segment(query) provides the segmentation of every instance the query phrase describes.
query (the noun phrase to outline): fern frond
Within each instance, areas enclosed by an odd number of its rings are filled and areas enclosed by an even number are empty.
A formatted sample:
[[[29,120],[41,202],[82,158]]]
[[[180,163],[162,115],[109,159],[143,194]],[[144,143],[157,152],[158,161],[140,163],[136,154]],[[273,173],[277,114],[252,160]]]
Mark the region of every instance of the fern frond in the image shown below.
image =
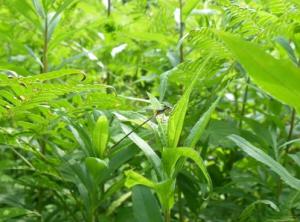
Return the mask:
[[[223,44],[219,39],[215,33],[215,31],[209,28],[202,28],[198,30],[191,31],[188,38],[188,42],[198,51],[204,55],[211,55],[213,52],[213,56],[217,59],[223,59],[231,56],[230,55],[230,54]]]

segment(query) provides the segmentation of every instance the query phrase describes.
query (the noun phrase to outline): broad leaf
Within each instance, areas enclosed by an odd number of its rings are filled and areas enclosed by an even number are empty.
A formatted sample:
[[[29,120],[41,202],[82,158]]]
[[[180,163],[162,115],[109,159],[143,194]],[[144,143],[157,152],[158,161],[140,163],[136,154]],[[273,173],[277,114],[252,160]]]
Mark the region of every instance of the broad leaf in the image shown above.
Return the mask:
[[[140,186],[135,186],[132,191],[133,211],[134,217],[135,217],[137,221],[149,222],[153,222],[153,221],[157,222],[161,222],[163,221],[161,215],[159,206],[155,197],[148,188]]]
[[[300,81],[300,70],[296,66],[289,62],[281,60],[278,60],[273,57],[265,52],[263,48],[253,43],[248,42],[240,39],[232,35],[223,33],[224,34],[220,34],[222,38],[241,64],[245,67],[253,81],[258,85],[264,90],[279,100],[295,108],[300,113],[300,89],[299,85]]]
[[[92,176],[97,182],[101,181],[102,178],[104,178],[106,173],[107,173],[108,167],[108,161],[102,160],[98,158],[92,157],[88,157],[85,159],[85,163],[88,170],[90,172]]]

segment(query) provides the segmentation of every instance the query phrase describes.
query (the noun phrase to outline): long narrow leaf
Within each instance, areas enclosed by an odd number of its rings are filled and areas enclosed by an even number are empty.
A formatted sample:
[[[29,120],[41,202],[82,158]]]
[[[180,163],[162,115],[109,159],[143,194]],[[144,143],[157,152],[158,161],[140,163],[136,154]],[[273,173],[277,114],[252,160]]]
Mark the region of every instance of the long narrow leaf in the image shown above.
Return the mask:
[[[274,210],[278,212],[280,211],[278,207],[272,201],[268,200],[258,200],[252,203],[244,209],[240,215],[239,220],[241,222],[247,221],[250,218],[254,215],[257,213],[253,211],[255,210],[255,209],[258,204],[263,204],[268,206]]]
[[[168,121],[167,138],[168,136],[168,147],[173,148],[177,147],[180,137],[184,122],[185,116],[187,111],[189,100],[190,95],[198,78],[201,74],[200,70],[195,76],[192,81],[188,88],[186,90],[183,95],[175,106],[174,110],[172,112]],[[203,63],[201,68],[199,69],[202,70],[205,66],[209,60],[209,56]]]
[[[157,170],[160,170],[161,164],[161,160],[153,150],[149,144],[135,133],[133,131],[128,137],[142,150],[145,155],[151,162]],[[121,123],[121,127],[125,134],[129,134],[131,131],[131,129],[125,125]]]
[[[45,12],[43,6],[40,1],[41,0],[33,0],[33,3],[37,13],[41,18],[45,18]]]
[[[185,146],[190,147],[195,147],[196,144],[200,139],[210,119],[211,115],[215,109],[221,98],[223,94],[221,94],[216,100],[205,113],[204,113],[193,127],[185,142]]]
[[[292,176],[281,164],[277,162],[272,158],[264,152],[251,144],[246,140],[236,135],[232,135],[228,137],[246,153],[253,158],[267,166],[273,171],[280,176],[283,181],[290,186],[295,189],[300,190],[300,180]]]

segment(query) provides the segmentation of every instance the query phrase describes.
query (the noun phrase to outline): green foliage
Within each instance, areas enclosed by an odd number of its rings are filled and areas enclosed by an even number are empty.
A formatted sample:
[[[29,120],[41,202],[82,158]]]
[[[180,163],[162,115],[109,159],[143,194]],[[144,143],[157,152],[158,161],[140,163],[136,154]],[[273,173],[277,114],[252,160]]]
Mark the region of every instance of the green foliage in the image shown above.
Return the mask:
[[[299,86],[300,78],[300,73],[299,69],[295,67],[292,63],[282,60],[277,60],[271,56],[266,53],[258,46],[251,43],[248,43],[226,34],[221,34],[222,37],[236,56],[237,58],[246,69],[249,73],[255,83],[259,85],[262,89],[274,96],[280,100],[292,106],[300,112],[300,104],[298,99],[300,96],[300,90]],[[283,73],[288,73],[288,75],[283,75]]]
[[[136,186],[133,190],[132,198],[133,204],[133,208],[134,214],[136,221],[140,221],[141,220],[147,222],[155,221],[159,222],[163,221],[157,201],[152,193],[147,188],[143,187]]]
[[[221,0],[217,1],[199,0],[28,0],[0,0],[0,221],[45,222],[141,222],[181,222],[196,221],[232,222],[239,221],[259,222],[300,221],[299,169],[300,165],[299,134],[300,130],[299,111],[300,5],[297,0]]]
[[[248,142],[244,139],[235,135],[233,135],[229,137],[232,140],[244,151],[249,155],[257,160],[261,162],[269,167],[282,178],[282,180],[295,189],[299,190],[300,188],[300,180],[292,176],[284,167],[269,156],[266,154],[261,150],[255,147]]]
[[[271,208],[278,212],[280,211],[276,205],[271,201],[267,200],[258,200],[254,202],[245,208],[241,214],[239,219],[241,220],[239,221],[247,221],[247,219],[248,219],[253,215],[253,211],[255,210],[256,205],[261,204],[269,205]]]
[[[210,118],[218,103],[223,95],[222,93],[217,99],[209,108],[200,118],[192,128],[190,133],[186,139],[185,141],[185,145],[189,147],[194,147],[201,138],[202,135],[208,123]]]

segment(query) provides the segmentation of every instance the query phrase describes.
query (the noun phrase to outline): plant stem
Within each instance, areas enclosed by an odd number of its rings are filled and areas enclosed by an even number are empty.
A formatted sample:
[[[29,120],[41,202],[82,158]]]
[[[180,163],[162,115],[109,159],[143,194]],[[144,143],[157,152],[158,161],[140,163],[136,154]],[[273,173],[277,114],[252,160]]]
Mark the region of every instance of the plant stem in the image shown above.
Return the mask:
[[[178,189],[178,199],[179,215],[179,222],[184,222],[184,214],[183,209],[182,198],[182,194],[179,188]]]
[[[287,141],[290,141],[292,138],[295,125],[296,111],[293,107],[290,119],[290,126],[289,133],[287,139]],[[290,148],[292,144],[288,144],[286,148],[286,152],[288,153],[290,152]]]
[[[45,17],[44,26],[43,41],[44,39],[43,49],[42,62],[43,66],[41,68],[41,73],[45,73],[48,72],[48,16],[46,13]],[[42,204],[42,200],[44,196],[44,190],[42,187],[38,192],[38,211],[41,212],[42,212],[43,208]],[[46,143],[44,139],[45,138],[41,138],[43,139],[38,140],[40,147],[41,153],[44,154],[45,154],[46,147]],[[43,219],[41,216],[41,221],[43,221]],[[43,137],[45,136],[41,136]]]
[[[98,212],[97,209],[95,209],[94,214],[94,222],[98,222],[99,220],[98,216]]]
[[[235,84],[234,94],[235,100],[235,113],[238,114],[239,113],[239,109],[238,102],[239,96],[237,84]]]
[[[112,8],[111,0],[107,0],[107,17],[109,18],[111,14],[111,6]],[[109,70],[106,70],[106,84],[109,85],[111,84],[111,75]],[[106,91],[108,95],[110,92],[110,91],[107,87]]]
[[[287,141],[290,141],[292,138],[294,128],[295,124],[296,110],[293,108],[291,115],[290,123],[290,127]]]
[[[109,70],[106,70],[106,84],[109,85],[111,84],[111,75]],[[107,93],[110,93],[111,91],[110,92],[109,88],[106,89]]]
[[[44,25],[44,40],[43,51],[42,62],[43,66],[42,69],[42,73],[44,73],[48,72],[48,17],[46,14]]]
[[[242,129],[243,122],[243,118],[245,114],[246,105],[248,97],[248,93],[249,89],[248,85],[250,82],[250,78],[248,77],[246,82],[246,86],[243,98],[243,102],[242,106],[241,115],[240,119],[239,128]]]
[[[111,0],[107,0],[107,16],[109,17],[111,14]]]
[[[171,222],[171,213],[169,209],[166,209],[164,213],[164,219],[165,217],[164,221],[167,222]]]
[[[183,15],[182,17],[183,11],[183,4],[182,0],[179,0],[179,10],[180,16],[179,33],[179,40],[181,40],[183,36],[184,32],[184,28]],[[183,42],[182,44],[181,42],[179,50],[180,59],[180,63],[184,61]]]
[[[276,193],[277,200],[280,201],[280,196],[282,192],[283,184],[282,180],[280,179],[282,178],[278,178],[278,181]]]

